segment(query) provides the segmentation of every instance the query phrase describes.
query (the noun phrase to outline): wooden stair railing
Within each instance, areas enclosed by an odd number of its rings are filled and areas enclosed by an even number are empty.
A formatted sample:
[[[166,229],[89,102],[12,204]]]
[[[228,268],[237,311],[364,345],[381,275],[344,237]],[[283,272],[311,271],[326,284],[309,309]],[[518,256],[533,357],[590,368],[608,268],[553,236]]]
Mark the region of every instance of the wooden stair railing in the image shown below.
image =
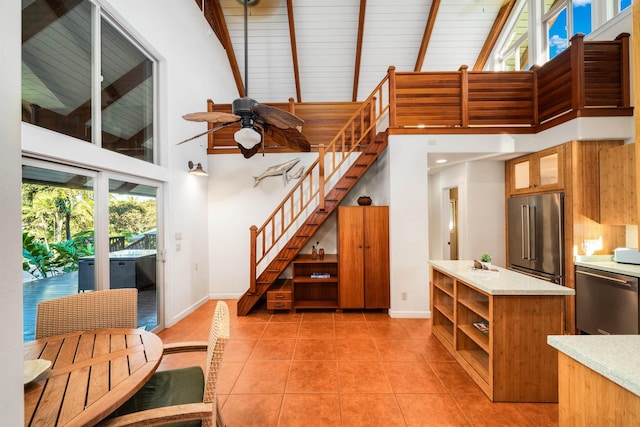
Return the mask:
[[[388,129],[387,117],[389,108],[388,97],[389,80],[388,73],[366,100],[328,145],[320,147],[318,159],[314,161],[292,189],[261,227],[250,226],[250,288],[238,301],[238,315],[246,315],[271,285],[280,275],[371,165],[387,145],[387,133],[379,134],[378,129]],[[328,192],[324,192],[327,187],[332,189]]]

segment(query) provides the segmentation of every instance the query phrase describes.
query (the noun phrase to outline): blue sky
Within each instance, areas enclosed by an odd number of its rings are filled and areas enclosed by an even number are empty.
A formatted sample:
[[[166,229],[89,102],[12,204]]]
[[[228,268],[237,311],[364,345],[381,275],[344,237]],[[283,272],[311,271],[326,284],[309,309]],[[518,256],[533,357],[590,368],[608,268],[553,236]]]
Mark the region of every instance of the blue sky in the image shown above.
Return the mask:
[[[592,30],[591,25],[591,0],[573,0],[572,5],[574,24],[573,33],[567,36],[567,14],[566,9],[561,12],[549,31],[549,57],[552,58],[568,47],[568,40],[576,33],[590,34]],[[631,5],[632,0],[620,0],[621,10]]]

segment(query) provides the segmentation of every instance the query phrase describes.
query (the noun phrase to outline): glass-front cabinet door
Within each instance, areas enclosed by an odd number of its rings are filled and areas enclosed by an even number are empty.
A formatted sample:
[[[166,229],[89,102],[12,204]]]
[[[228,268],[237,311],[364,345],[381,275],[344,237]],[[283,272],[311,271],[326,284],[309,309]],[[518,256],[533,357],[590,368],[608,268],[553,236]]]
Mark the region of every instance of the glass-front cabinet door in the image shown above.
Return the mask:
[[[511,175],[511,194],[531,193],[556,190],[561,190],[564,186],[563,176],[564,166],[564,146],[560,145],[529,155],[512,160],[509,164],[509,171]]]

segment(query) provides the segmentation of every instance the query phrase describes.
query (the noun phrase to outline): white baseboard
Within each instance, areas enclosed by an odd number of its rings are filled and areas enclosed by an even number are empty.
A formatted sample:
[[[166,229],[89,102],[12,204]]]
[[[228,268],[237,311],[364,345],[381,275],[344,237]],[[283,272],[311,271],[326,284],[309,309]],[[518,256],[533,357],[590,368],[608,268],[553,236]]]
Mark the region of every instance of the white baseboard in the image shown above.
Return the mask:
[[[422,311],[407,311],[393,310],[389,310],[389,316],[393,318],[431,318],[432,314],[430,310]]]

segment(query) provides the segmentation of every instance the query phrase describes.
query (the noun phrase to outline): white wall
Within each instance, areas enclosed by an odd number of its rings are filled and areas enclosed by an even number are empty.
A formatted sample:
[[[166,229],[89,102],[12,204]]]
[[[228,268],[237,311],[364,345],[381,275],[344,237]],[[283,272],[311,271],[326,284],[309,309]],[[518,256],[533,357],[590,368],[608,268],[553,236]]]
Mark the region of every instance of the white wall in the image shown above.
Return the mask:
[[[3,2],[0,18],[0,56],[2,63],[0,70],[0,146],[0,193],[2,200],[0,207],[0,242],[0,325],[0,340],[2,344],[0,351],[0,411],[3,426],[24,426],[22,373],[23,369],[22,334],[23,329],[21,273],[21,232],[20,193],[21,171],[20,165],[21,77],[20,65],[21,52],[21,9],[20,2]]]

